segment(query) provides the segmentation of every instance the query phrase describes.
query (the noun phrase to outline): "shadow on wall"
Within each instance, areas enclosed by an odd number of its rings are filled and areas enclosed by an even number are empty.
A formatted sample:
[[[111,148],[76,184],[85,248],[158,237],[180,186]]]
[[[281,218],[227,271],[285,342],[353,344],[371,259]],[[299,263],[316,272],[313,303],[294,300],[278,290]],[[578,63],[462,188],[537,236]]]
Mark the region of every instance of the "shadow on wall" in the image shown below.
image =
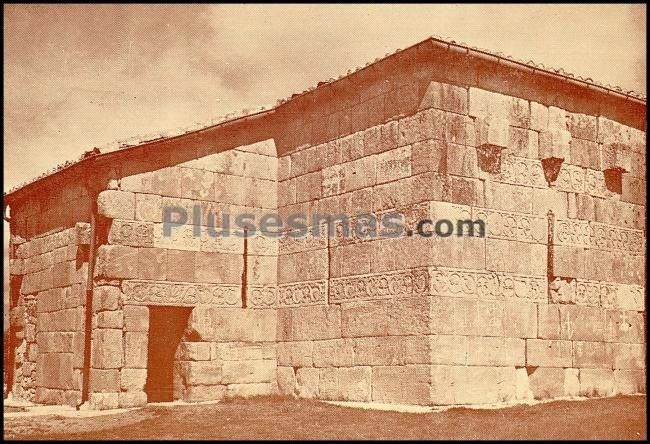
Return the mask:
[[[176,353],[187,326],[192,307],[149,307],[149,325],[147,379],[145,387],[148,402],[166,402],[174,400],[174,362]]]
[[[94,153],[83,160],[52,175],[39,180],[11,195],[9,203],[12,217],[16,218],[12,225],[12,234],[28,239],[48,232],[72,227],[78,222],[89,222],[92,200],[89,189],[94,193],[110,188],[113,182],[125,177],[155,171],[213,154],[230,150],[239,146],[252,144],[273,138],[272,130],[277,126],[273,123],[272,114],[258,114],[183,135],[151,142],[138,146],[101,154]]]

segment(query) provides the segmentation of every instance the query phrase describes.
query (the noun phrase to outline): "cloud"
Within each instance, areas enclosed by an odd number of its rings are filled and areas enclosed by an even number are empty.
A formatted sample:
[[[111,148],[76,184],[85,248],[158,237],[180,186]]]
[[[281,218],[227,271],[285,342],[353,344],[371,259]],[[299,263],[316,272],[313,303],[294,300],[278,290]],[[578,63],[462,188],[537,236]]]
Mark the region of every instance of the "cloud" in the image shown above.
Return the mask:
[[[272,103],[391,52],[436,34],[537,62],[645,93],[645,5],[360,5],[7,5],[5,12],[5,188],[34,177],[58,163],[77,157],[85,150],[134,135],[201,122],[232,111]]]

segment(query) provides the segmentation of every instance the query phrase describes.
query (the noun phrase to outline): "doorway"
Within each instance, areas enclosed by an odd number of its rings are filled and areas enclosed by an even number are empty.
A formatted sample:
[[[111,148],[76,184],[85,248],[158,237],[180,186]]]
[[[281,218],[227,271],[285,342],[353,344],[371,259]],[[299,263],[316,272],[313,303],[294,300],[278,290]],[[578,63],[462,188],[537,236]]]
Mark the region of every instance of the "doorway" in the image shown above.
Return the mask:
[[[148,363],[147,380],[145,387],[148,402],[168,402],[174,400],[173,381],[175,354],[187,325],[192,307],[172,307],[150,306],[149,311]]]

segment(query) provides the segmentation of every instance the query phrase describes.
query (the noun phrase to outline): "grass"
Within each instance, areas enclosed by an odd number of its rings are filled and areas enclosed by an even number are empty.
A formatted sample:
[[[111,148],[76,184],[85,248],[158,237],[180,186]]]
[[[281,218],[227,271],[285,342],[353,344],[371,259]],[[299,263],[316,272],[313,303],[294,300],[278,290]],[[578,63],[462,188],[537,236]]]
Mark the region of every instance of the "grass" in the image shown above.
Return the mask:
[[[128,439],[418,439],[646,439],[646,396],[623,396],[613,398],[578,401],[559,401],[531,406],[520,406],[489,410],[455,408],[442,412],[421,414],[366,410],[336,406],[310,400],[261,397],[235,400],[209,405],[163,407],[151,406],[125,413],[87,418],[73,418],[52,416],[4,418],[4,439],[58,439],[75,440],[84,439],[103,440]]]

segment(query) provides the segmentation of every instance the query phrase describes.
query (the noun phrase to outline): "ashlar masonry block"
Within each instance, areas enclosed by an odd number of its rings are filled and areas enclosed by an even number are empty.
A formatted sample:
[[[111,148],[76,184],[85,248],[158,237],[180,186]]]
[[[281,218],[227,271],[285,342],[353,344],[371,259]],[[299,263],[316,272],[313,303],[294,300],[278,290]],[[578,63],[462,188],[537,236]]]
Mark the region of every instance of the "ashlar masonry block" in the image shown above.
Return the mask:
[[[611,369],[599,368],[581,368],[579,377],[580,379],[580,394],[583,396],[593,397],[594,396],[609,396],[615,394],[615,382],[614,371]]]
[[[571,341],[530,339],[526,339],[526,366],[557,367],[572,367],[572,345]]]
[[[570,156],[571,134],[568,130],[553,129],[540,132],[539,137],[539,158],[541,159],[554,158],[563,159],[570,163]]]
[[[115,218],[129,220],[135,220],[135,194],[130,192],[111,190],[104,190],[98,196],[97,201],[98,213],[109,218]]]
[[[276,314],[274,310],[259,309],[253,310],[234,308],[223,308],[211,306],[197,306],[192,311],[188,325],[195,330],[203,341],[238,341],[267,342],[275,340],[276,324]]]
[[[121,368],[123,364],[123,333],[121,329],[95,329],[93,333],[92,356],[92,364],[94,368],[101,369]]]
[[[293,367],[285,367],[277,366],[277,382],[280,395],[295,395],[296,385],[296,376]]]
[[[614,370],[614,374],[615,392],[618,394],[629,394],[646,393],[646,380],[645,371],[641,370],[624,370],[620,369],[618,370]]]
[[[276,362],[273,360],[247,360],[243,361],[223,361],[222,368],[221,382],[225,384],[258,383],[269,383],[275,380],[276,368]]]
[[[214,385],[221,384],[222,380],[222,364],[218,361],[189,361],[181,363],[181,375],[187,385],[191,386]]]
[[[565,381],[567,376],[566,369],[562,368],[542,367],[527,368],[529,385],[532,394],[535,399],[549,399],[564,396],[566,395],[565,388]]]
[[[435,108],[460,114],[467,114],[468,110],[468,89],[463,87],[437,82],[430,82],[427,86],[425,91],[421,99],[419,109],[431,108]]]
[[[331,339],[333,340],[313,341],[313,363],[315,367],[350,367],[354,364],[355,350],[355,346],[356,342],[351,339]]]
[[[430,366],[422,365],[407,365],[405,366],[376,366],[372,367],[372,401],[377,402],[381,402],[403,404],[419,404],[423,405],[430,404],[431,400],[431,385],[432,379]]]
[[[299,368],[296,372],[296,394],[302,398],[314,398],[318,396],[319,390],[319,376],[320,372],[318,368]]]
[[[329,345],[330,341],[292,341],[290,342],[280,342],[277,346],[277,361],[279,366],[300,367],[310,367],[314,366],[313,355],[314,344],[318,342],[319,357],[317,361],[319,365],[315,366],[329,366],[326,364],[337,362],[329,356],[325,357],[321,352],[325,350],[337,349],[339,352],[343,347],[337,342]]]

